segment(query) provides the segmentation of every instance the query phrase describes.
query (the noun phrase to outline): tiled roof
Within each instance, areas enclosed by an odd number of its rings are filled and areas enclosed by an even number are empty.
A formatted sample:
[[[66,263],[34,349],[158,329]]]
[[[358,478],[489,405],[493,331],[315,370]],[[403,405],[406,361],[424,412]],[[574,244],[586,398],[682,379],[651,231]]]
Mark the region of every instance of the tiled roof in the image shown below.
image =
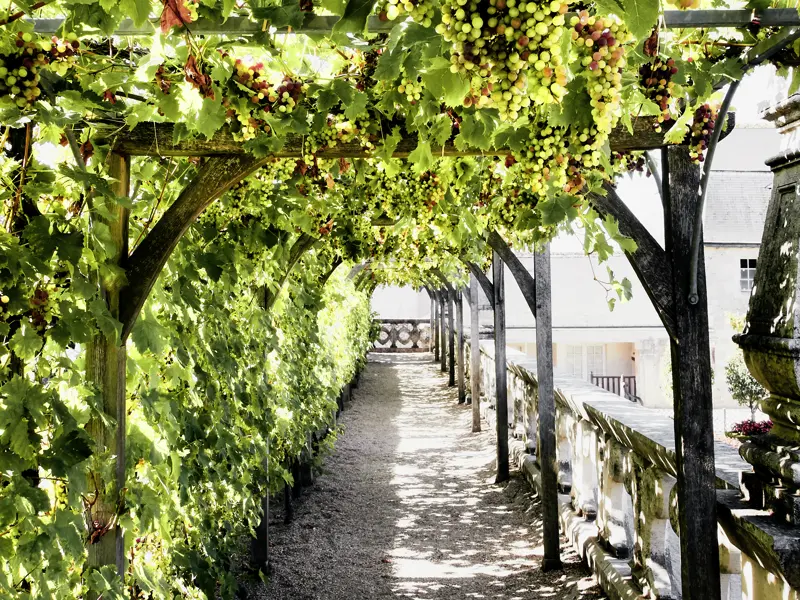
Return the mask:
[[[765,215],[771,192],[773,177],[770,171],[713,171],[706,200],[704,220],[704,238],[706,245],[716,242],[729,243],[759,243],[762,237]]]

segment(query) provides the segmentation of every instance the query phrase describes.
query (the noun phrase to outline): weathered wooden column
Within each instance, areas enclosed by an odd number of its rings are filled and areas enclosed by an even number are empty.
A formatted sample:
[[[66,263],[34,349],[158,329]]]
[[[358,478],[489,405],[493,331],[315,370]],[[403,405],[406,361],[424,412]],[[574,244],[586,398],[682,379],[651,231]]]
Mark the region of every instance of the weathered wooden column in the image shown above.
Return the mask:
[[[436,312],[435,297],[432,292],[429,288],[427,289],[431,302],[431,307],[429,337],[429,347],[433,352],[436,342],[435,340],[436,336],[436,329],[435,310]]]
[[[494,324],[496,395],[497,443],[497,483],[509,479],[508,422],[506,343],[505,316],[504,264],[498,252],[493,252],[492,268],[493,274],[494,304]]]
[[[463,317],[463,296],[460,289],[455,291],[457,337],[457,373],[458,395],[458,403],[462,404],[466,402],[465,376],[464,322]]]
[[[111,498],[104,494],[105,484],[99,471],[93,469],[89,474],[89,499],[91,506],[86,512],[88,547],[88,563],[90,568],[99,568],[106,565],[116,565],[120,577],[124,574],[125,562],[124,532],[116,523],[120,491],[125,485],[126,407],[126,345],[115,336],[111,338],[99,332],[86,348],[86,378],[99,388],[102,396],[102,410],[107,420],[93,419],[87,424],[87,430],[95,443],[95,457],[107,452],[115,456],[116,490]],[[103,199],[110,217],[104,223],[109,227],[111,238],[115,244],[115,254],[110,261],[124,268],[128,253],[128,209],[120,204]],[[111,153],[109,157],[111,178],[117,179],[112,188],[118,196],[128,196],[130,185],[130,157]],[[121,281],[100,281],[102,293],[112,316],[119,318]]]
[[[456,367],[455,340],[456,334],[454,325],[455,321],[455,289],[446,289],[445,293],[448,300],[448,350],[449,360],[448,364],[449,374],[448,384],[450,388],[456,386]]]
[[[477,279],[473,273],[470,277],[470,296],[472,300],[470,307],[470,357],[471,361],[470,370],[470,383],[472,403],[472,432],[481,432],[480,413],[481,365],[480,354],[479,325],[479,308],[480,287]]]
[[[447,338],[446,327],[446,306],[447,290],[443,289],[439,292],[440,312],[440,358],[441,362],[440,364],[441,372],[447,372],[447,346],[446,342]]]
[[[537,457],[541,474],[541,493],[544,555],[542,567],[545,571],[561,568],[559,540],[558,497],[557,477],[558,467],[556,448],[556,412],[554,396],[552,330],[550,247],[548,242],[541,249],[537,249],[534,256],[536,305],[536,337],[537,359],[538,401],[538,428]]]
[[[671,353],[675,417],[674,421],[678,488],[683,600],[716,600],[720,599],[719,552],[717,539],[716,484],[714,453],[712,392],[706,285],[702,240],[699,248],[697,302],[690,304],[690,259],[701,174],[700,166],[692,161],[686,146],[675,146],[668,149],[668,162],[663,184],[668,218],[665,224],[666,255],[672,267],[672,292],[675,320],[675,335],[671,342]]]
[[[434,341],[434,361],[439,363],[440,357],[440,342],[441,338],[440,334],[441,310],[439,300],[439,291],[435,291],[432,299],[434,319],[433,333]]]

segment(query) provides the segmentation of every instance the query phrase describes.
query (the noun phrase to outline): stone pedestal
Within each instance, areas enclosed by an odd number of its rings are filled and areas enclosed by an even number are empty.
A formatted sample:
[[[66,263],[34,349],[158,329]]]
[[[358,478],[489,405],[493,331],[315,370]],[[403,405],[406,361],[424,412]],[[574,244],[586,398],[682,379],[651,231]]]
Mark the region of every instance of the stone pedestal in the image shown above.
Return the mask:
[[[782,153],[767,162],[774,174],[773,190],[767,213],[756,275],[744,333],[734,338],[744,351],[745,361],[753,376],[771,393],[761,407],[774,424],[771,433],[743,444],[739,453],[754,467],[755,475],[743,478],[744,492],[756,507],[772,509],[778,519],[795,525],[800,523],[800,279],[800,151],[800,95],[795,95],[771,111],[766,117],[776,123],[784,135]]]

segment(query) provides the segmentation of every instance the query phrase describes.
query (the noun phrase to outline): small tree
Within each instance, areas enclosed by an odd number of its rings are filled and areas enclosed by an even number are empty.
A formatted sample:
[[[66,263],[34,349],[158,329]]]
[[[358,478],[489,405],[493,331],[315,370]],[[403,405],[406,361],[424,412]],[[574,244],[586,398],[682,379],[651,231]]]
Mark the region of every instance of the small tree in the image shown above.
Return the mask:
[[[750,422],[755,420],[755,413],[759,406],[760,402],[767,398],[769,394],[766,390],[750,373],[745,363],[740,349],[725,367],[727,387],[732,396],[740,405],[749,407],[751,414]],[[737,332],[742,332],[745,325],[745,317],[736,315],[728,315],[730,326]]]
[[[765,389],[750,373],[745,363],[741,351],[725,366],[726,380],[730,392],[732,396],[740,405],[749,407],[751,414],[751,421],[755,421],[755,413],[761,401],[767,398],[768,393]]]

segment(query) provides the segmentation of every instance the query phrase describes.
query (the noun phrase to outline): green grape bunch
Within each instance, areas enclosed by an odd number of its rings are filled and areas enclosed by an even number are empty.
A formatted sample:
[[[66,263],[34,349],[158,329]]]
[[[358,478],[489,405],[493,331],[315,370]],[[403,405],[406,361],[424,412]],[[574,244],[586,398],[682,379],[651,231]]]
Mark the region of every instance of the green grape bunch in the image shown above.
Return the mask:
[[[445,0],[442,5],[442,21],[436,29],[453,46],[451,53],[451,72],[466,74],[471,80],[472,87],[481,91],[481,95],[488,97],[487,101],[479,101],[479,105],[495,106],[504,120],[516,120],[524,110],[532,105],[542,105],[558,102],[566,95],[567,71],[560,43],[565,30],[565,15],[569,4],[560,0],[545,1],[537,0]]]
[[[62,75],[67,71],[74,62],[80,43],[74,34],[68,35],[66,41],[55,37],[51,39],[40,39],[34,34],[26,32],[18,32],[10,47],[6,46],[0,52],[0,99],[9,98],[15,106],[23,110],[31,109],[42,93],[40,86],[40,72],[42,68],[48,67]]]
[[[410,104],[414,104],[421,99],[423,89],[421,80],[418,76],[416,79],[412,80],[406,77],[402,77],[399,85],[397,89],[398,92],[405,95]]]
[[[582,65],[587,69],[587,90],[591,99],[592,115],[595,126],[601,134],[608,135],[617,123],[620,116],[620,97],[622,85],[622,71],[626,65],[625,52],[625,44],[629,42],[631,37],[625,26],[618,18],[611,16],[592,16],[585,10],[572,18],[570,23],[573,28],[571,35],[573,42],[581,56]],[[601,144],[606,141],[603,137]]]
[[[406,14],[424,27],[430,27],[435,13],[434,4],[429,0],[381,0],[378,5],[379,17],[382,21],[393,21]]]

